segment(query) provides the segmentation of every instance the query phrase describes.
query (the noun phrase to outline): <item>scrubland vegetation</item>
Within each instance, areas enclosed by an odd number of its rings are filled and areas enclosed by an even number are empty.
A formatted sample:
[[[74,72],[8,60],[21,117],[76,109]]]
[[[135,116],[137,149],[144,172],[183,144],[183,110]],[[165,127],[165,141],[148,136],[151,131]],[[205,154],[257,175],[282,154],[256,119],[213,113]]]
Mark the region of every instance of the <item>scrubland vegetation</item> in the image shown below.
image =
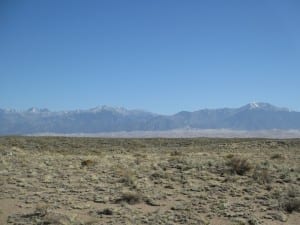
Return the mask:
[[[0,224],[13,224],[17,225],[42,224],[80,225],[105,224],[205,224],[217,225],[226,224],[242,225],[271,224],[299,224],[300,218],[300,139],[281,140],[259,139],[208,139],[204,138],[190,139],[114,139],[47,137],[0,137]]]

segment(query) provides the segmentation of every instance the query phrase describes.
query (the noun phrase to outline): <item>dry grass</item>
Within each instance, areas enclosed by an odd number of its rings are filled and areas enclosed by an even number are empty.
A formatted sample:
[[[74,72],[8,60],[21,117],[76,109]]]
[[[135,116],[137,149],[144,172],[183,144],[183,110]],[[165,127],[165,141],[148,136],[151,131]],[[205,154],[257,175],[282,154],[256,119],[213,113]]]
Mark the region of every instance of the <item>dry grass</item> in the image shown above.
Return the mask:
[[[237,224],[264,224],[277,225],[281,224],[298,225],[300,218],[299,208],[300,164],[300,140],[228,139],[119,139],[40,137],[0,137],[0,213],[0,225],[62,224],[66,225],[101,224],[172,224],[176,225],[187,224],[222,224],[226,225]]]

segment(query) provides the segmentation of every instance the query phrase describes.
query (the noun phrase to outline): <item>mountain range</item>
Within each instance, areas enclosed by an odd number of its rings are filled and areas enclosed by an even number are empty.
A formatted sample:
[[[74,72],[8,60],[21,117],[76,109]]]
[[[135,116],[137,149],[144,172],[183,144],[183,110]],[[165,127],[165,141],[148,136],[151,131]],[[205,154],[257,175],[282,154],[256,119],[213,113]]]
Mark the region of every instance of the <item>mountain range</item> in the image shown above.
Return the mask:
[[[62,134],[79,133],[97,133],[104,132],[137,131],[163,131],[179,129],[223,129],[252,131],[277,129],[282,130],[300,130],[300,112],[290,110],[286,108],[277,107],[268,103],[250,103],[239,108],[202,109],[192,112],[186,111],[182,111],[172,115],[162,115],[140,110],[129,110],[124,108],[118,107],[101,106],[86,110],[77,110],[53,112],[47,109],[31,108],[24,111],[19,111],[11,109],[0,109],[0,135],[18,135],[42,133],[58,133]]]

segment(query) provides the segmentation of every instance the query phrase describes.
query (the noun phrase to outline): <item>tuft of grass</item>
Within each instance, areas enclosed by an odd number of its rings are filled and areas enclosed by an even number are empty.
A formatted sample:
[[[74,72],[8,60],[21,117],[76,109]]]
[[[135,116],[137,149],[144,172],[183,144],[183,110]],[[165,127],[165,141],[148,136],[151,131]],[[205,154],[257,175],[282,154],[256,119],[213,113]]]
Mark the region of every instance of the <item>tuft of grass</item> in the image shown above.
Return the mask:
[[[234,156],[230,158],[229,159],[226,164],[230,169],[231,171],[232,172],[239,175],[244,175],[244,174],[252,169],[252,165],[251,164],[248,160],[248,159],[240,157],[241,156]]]
[[[236,155],[229,153],[231,154],[227,154],[225,157],[225,158],[230,159],[234,157]]]
[[[272,181],[272,177],[270,173],[269,169],[265,168],[260,168],[262,167],[257,166],[254,170],[252,177],[252,178],[260,184],[270,184]]]
[[[35,209],[34,214],[38,215],[40,217],[44,217],[48,214],[49,210],[49,206],[44,204],[38,204]]]
[[[142,200],[143,199],[140,193],[123,193],[121,197],[114,202],[117,203],[126,202],[128,204],[132,205],[140,203]]]
[[[300,212],[300,199],[298,198],[287,198],[287,199],[283,201],[282,206],[282,207],[286,212],[291,213],[295,211]]]
[[[295,211],[300,212],[300,199],[299,195],[300,195],[299,189],[295,186],[290,186],[282,196],[279,200],[279,205],[282,207],[280,208],[286,211],[286,212],[291,213]]]
[[[300,194],[300,193],[299,189],[294,186],[290,186],[287,191],[287,196],[290,198],[295,198],[299,196]]]
[[[109,208],[106,208],[101,211],[96,212],[100,215],[113,215],[113,210]]]
[[[123,167],[119,167],[115,169],[115,173],[119,178],[119,182],[124,184],[132,188],[136,188],[136,174],[131,170]]]
[[[183,156],[182,151],[176,150],[172,151],[171,150],[170,156],[182,156],[182,154]]]
[[[271,155],[270,159],[285,159],[285,158],[282,154],[278,153],[274,153],[276,154]]]
[[[81,163],[81,167],[90,167],[94,165],[95,165],[95,161],[89,159],[87,160],[83,160]]]

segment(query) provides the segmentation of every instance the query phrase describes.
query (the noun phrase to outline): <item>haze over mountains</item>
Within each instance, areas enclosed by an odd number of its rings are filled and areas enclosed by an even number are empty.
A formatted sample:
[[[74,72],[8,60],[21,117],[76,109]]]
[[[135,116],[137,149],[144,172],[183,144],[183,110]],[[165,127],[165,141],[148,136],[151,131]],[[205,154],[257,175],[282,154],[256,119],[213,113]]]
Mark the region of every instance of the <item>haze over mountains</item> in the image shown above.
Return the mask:
[[[70,134],[73,133],[95,133],[129,131],[164,131],[178,129],[222,129],[252,131],[277,129],[282,130],[300,130],[300,112],[292,111],[288,109],[277,107],[267,103],[251,103],[239,108],[203,109],[194,112],[182,111],[172,115],[161,115],[139,110],[128,110],[124,108],[103,106],[94,108],[87,110],[80,110],[53,112],[47,109],[31,108],[25,111],[21,111],[4,109],[0,109],[0,135],[23,134],[50,133]]]

